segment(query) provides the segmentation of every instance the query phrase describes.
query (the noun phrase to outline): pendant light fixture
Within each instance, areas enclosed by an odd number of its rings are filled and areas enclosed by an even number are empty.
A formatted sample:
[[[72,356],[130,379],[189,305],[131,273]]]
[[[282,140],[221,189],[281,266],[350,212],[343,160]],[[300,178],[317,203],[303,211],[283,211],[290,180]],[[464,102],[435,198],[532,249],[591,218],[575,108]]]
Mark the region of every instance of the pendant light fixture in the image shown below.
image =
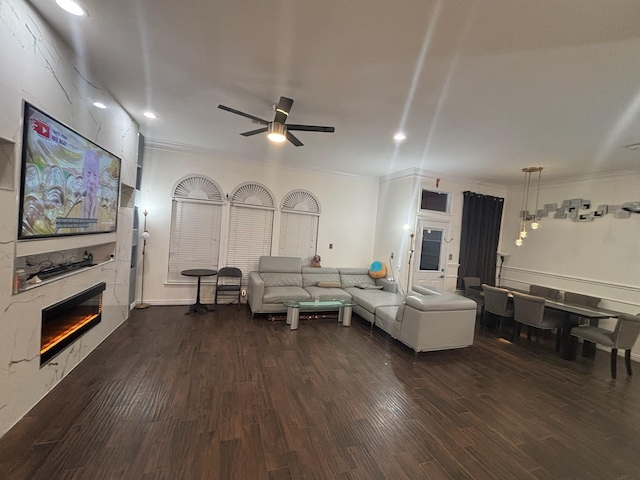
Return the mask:
[[[538,215],[538,208],[541,174],[543,167],[527,167],[522,169],[525,174],[523,189],[523,194],[520,215],[520,229],[519,234],[515,242],[516,246],[521,246],[523,243],[523,239],[527,237],[527,222],[530,221],[530,226],[532,230],[537,230],[540,225]],[[531,173],[538,173],[538,177],[536,193],[535,208],[533,216],[530,216],[528,211],[531,182]]]

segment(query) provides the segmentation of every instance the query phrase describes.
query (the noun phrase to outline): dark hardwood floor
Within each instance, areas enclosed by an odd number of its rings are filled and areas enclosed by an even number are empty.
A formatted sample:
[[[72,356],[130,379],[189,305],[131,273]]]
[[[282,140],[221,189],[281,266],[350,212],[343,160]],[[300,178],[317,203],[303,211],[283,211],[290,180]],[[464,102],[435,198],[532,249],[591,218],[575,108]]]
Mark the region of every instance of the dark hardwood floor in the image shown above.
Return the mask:
[[[0,440],[0,479],[329,479],[640,479],[640,367],[636,377],[627,377],[622,364],[617,380],[610,380],[608,353],[598,351],[595,359],[562,360],[554,353],[553,338],[528,343],[525,335],[514,345],[491,332],[478,331],[474,346],[463,350],[422,353],[415,360],[413,352],[377,329],[370,336],[368,324],[355,316],[352,328],[344,328],[332,319],[302,320],[298,331],[289,331],[284,322],[270,322],[259,316],[251,323],[247,310],[223,305],[214,313],[184,316],[187,307],[155,307],[131,312],[131,317]]]

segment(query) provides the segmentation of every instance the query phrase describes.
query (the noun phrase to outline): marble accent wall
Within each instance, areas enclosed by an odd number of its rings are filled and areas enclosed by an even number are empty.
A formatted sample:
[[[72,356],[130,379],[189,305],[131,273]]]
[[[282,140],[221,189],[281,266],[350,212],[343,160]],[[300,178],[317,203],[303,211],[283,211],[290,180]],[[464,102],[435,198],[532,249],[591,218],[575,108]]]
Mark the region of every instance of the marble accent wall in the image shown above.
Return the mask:
[[[26,100],[118,156],[122,159],[122,183],[131,186],[135,186],[138,136],[139,127],[126,111],[100,87],[100,82],[81,69],[83,63],[27,3],[21,0],[0,0],[0,138],[4,138],[1,158],[3,175],[13,175],[14,183],[4,181],[0,193],[0,314],[0,437],[7,431],[129,316],[128,300],[133,210],[133,202],[129,196],[121,197],[116,238],[115,259],[15,295],[12,291],[17,232],[22,103]],[[102,281],[108,284],[104,293],[102,322],[41,368],[39,362],[41,310],[46,307]],[[69,239],[60,238],[52,242],[54,250],[68,249]],[[109,103],[109,110],[99,110],[92,106],[92,101],[99,98]],[[89,235],[91,242],[96,243],[96,235]],[[104,243],[113,241],[111,236]]]

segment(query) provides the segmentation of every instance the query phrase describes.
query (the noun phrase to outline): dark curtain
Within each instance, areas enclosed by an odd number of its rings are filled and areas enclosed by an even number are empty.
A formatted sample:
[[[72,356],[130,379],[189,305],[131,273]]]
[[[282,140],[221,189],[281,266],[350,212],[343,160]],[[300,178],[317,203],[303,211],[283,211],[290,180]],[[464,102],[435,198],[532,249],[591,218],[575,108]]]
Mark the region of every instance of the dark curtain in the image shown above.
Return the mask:
[[[479,277],[482,283],[495,285],[496,271],[497,250],[504,200],[502,198],[465,191],[464,196],[463,213],[461,229],[460,264],[457,285],[457,289],[463,289],[463,277]]]

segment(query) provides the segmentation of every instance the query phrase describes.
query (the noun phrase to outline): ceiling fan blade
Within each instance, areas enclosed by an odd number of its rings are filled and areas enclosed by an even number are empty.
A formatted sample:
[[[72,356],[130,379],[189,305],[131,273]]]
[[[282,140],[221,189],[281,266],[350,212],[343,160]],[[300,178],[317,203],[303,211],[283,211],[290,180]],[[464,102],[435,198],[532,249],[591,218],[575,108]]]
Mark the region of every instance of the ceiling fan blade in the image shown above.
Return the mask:
[[[303,143],[296,137],[288,131],[287,130],[286,135],[287,139],[293,144],[297,147],[302,146],[303,146]]]
[[[241,133],[240,135],[247,137],[250,136],[266,132],[268,129],[268,127],[264,127],[259,129],[258,129]]]
[[[260,124],[267,125],[269,122],[260,118],[231,108],[223,105],[218,105],[218,108],[250,119]]]
[[[293,103],[293,100],[289,98],[281,96],[279,101],[276,107],[276,111],[274,121],[283,124],[285,123],[288,116]]]
[[[324,126],[300,125],[294,124],[290,124],[286,126],[288,130],[301,131],[308,131],[319,132],[332,133],[336,132],[334,127]]]

